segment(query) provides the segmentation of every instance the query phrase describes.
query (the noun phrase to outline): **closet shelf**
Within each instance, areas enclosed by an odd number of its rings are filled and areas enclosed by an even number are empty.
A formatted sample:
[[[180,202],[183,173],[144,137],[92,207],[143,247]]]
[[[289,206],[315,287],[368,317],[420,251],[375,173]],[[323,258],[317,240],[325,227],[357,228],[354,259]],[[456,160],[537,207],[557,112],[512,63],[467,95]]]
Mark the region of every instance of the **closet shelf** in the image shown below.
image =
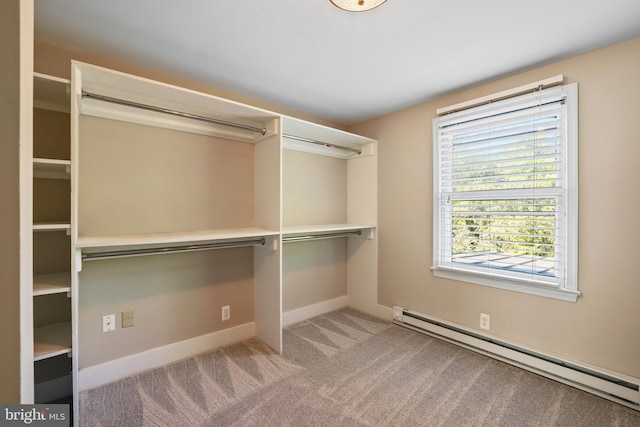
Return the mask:
[[[375,154],[375,140],[365,137],[340,130],[316,124],[312,124],[306,121],[286,116],[282,117],[283,135],[283,148],[293,150],[309,153],[344,159],[350,159],[370,156]],[[360,153],[353,152],[348,150],[356,150]]]
[[[33,295],[37,296],[61,293],[70,292],[71,290],[71,276],[69,272],[64,272],[60,273],[56,273],[39,275],[34,275],[33,290]]]
[[[212,136],[244,142],[254,143],[277,134],[276,125],[277,115],[271,112],[206,94],[160,82],[74,61],[74,69],[82,72],[82,86],[74,96],[77,100],[80,114]],[[264,133],[248,129],[234,128],[223,124],[207,123],[187,116],[197,116],[248,127],[264,129]],[[179,112],[179,115],[163,113],[159,110]],[[117,100],[122,102],[105,102],[105,99]],[[151,110],[138,106],[150,106]],[[96,96],[82,96],[90,93]]]
[[[61,179],[70,179],[70,170],[71,164],[70,160],[47,159],[39,158],[34,158],[33,163],[34,169],[33,174],[34,178]]]
[[[40,73],[34,72],[34,100],[33,104],[35,108],[69,113],[70,109],[70,80]]]
[[[45,223],[37,223],[33,225],[33,231],[59,231],[70,230],[71,227],[69,222],[49,222]]]
[[[34,329],[34,361],[42,360],[71,352],[71,322],[61,322]]]
[[[78,237],[76,247],[80,249],[97,249],[139,247],[151,247],[164,245],[173,246],[242,239],[258,238],[279,235],[277,231],[269,230],[253,227],[247,228],[221,229],[179,232],[157,233],[102,236],[92,236]]]

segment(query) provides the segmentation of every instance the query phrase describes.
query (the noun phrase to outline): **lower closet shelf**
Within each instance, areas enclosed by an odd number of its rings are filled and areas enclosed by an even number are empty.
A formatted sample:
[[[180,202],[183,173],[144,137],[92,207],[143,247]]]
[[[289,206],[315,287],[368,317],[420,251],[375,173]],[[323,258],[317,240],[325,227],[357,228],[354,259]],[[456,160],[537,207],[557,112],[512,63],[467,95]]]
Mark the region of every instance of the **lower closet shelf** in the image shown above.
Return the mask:
[[[71,352],[71,322],[61,322],[34,329],[34,361],[42,360]]]
[[[39,275],[34,275],[33,295],[37,296],[69,292],[71,291],[71,274],[68,272],[64,272],[60,273],[55,273]]]

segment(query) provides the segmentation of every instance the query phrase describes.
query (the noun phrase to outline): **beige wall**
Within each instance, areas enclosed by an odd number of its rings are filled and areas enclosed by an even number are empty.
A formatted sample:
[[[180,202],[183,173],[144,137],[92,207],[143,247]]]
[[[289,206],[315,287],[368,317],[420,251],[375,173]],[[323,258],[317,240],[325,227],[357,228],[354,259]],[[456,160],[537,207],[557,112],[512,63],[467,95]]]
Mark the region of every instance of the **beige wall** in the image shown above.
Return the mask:
[[[640,38],[453,94],[355,126],[349,130],[379,139],[379,303],[388,307],[397,305],[478,330],[480,312],[490,314],[492,335],[568,359],[640,378],[640,282],[637,266],[640,255],[638,224],[640,217],[640,144],[637,125],[640,115]],[[431,274],[432,252],[432,123],[436,108],[486,95],[552,76],[563,73],[567,81],[579,83],[579,285],[582,295],[576,303],[572,303],[436,278]]]
[[[29,401],[32,395],[29,387],[21,388],[21,377],[25,376],[25,384],[29,382],[33,372],[30,366],[21,366],[21,329],[26,324],[30,324],[30,304],[21,310],[21,284],[26,281],[21,277],[21,268],[30,267],[30,260],[20,256],[21,249],[30,244],[30,233],[26,233],[26,240],[21,234],[21,214],[25,207],[21,205],[20,192],[21,153],[30,146],[30,114],[24,115],[20,108],[25,104],[21,98],[22,82],[25,75],[31,80],[32,52],[29,35],[33,30],[33,18],[26,13],[33,9],[33,2],[16,0],[0,1],[0,50],[2,57],[0,64],[0,194],[2,198],[0,213],[0,301],[0,367],[0,403],[20,403],[21,399]],[[32,225],[25,224],[22,231]],[[26,338],[32,336],[26,332]],[[26,220],[31,221],[30,215]]]
[[[253,248],[235,248],[230,249],[84,262],[80,278],[80,304],[78,315],[79,364],[81,369],[141,352],[247,323],[253,321]],[[104,314],[116,313],[116,332],[102,333],[100,320]],[[120,314],[124,310],[134,310],[134,327],[122,328]],[[221,319],[221,306],[231,306],[231,319],[223,323]]]
[[[0,289],[2,296],[0,308],[0,322],[3,326],[0,330],[0,339],[3,344],[0,350],[0,403],[18,403],[20,396],[19,381],[20,377],[19,340],[20,323],[19,318],[19,192],[19,170],[18,166],[19,148],[19,87],[17,83],[19,79],[19,9],[17,1],[2,1],[0,5],[0,36],[3,59],[0,68],[0,192],[3,206],[1,211],[0,228]]]

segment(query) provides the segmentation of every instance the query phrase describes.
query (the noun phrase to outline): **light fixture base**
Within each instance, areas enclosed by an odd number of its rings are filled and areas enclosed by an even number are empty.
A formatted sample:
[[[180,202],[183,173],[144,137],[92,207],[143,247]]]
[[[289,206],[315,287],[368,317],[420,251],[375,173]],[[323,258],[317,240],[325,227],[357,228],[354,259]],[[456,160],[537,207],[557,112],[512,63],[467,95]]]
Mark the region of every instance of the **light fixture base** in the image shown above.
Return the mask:
[[[335,6],[346,11],[354,12],[358,12],[367,11],[375,8],[387,1],[385,0],[330,0]]]

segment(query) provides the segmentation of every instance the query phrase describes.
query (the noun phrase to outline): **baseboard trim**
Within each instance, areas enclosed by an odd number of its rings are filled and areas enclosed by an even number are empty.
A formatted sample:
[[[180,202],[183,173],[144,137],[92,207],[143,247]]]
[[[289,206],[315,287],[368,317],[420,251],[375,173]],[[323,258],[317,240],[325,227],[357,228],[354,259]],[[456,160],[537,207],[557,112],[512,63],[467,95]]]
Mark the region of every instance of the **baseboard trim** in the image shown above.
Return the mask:
[[[282,319],[283,327],[331,312],[348,306],[348,296],[347,295],[307,306],[297,309],[291,310],[282,314]]]
[[[399,307],[393,307],[393,322],[397,324],[438,338],[552,379],[569,385],[640,411],[640,379],[621,374],[609,372],[571,362],[525,348],[437,319],[431,318],[423,314],[403,309]]]
[[[255,337],[255,322],[245,324],[167,345],[97,365],[81,369],[78,374],[78,391],[84,391],[151,369],[155,368],[203,353],[250,338]]]

